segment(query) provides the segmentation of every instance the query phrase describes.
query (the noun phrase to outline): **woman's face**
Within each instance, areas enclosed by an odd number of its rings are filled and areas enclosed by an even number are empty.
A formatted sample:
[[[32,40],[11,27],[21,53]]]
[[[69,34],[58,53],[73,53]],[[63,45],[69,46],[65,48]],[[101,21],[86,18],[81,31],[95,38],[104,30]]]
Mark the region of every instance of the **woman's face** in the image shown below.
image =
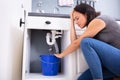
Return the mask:
[[[87,19],[86,15],[83,14],[79,12],[75,11],[73,13],[73,17],[74,21],[80,28],[84,28],[87,21]]]

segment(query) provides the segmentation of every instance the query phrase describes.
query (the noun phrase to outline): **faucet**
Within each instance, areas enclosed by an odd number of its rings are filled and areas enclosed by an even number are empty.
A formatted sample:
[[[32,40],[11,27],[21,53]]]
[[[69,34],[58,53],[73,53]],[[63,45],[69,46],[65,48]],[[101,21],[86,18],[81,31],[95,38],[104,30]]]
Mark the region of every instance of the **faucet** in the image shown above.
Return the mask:
[[[55,6],[53,14],[54,13],[55,14],[56,13],[60,13],[59,9],[60,8],[56,7]]]

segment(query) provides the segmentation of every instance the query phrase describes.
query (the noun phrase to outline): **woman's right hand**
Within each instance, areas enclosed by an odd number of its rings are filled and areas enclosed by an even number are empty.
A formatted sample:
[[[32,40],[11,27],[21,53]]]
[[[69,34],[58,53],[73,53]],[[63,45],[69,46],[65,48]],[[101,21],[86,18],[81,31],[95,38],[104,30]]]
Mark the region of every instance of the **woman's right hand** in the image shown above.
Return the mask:
[[[57,53],[53,55],[57,57],[59,58],[63,58],[62,57],[60,53]]]

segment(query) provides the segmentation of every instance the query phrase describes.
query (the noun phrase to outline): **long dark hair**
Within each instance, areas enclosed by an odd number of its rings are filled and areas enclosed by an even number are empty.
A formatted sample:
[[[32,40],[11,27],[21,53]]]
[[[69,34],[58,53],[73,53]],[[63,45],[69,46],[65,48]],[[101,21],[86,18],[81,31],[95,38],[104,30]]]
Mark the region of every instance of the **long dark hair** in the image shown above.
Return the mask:
[[[90,22],[92,20],[99,15],[100,15],[100,12],[96,12],[94,8],[87,4],[83,3],[80,4],[75,6],[74,10],[83,14],[87,16],[87,22],[85,26],[87,26]]]

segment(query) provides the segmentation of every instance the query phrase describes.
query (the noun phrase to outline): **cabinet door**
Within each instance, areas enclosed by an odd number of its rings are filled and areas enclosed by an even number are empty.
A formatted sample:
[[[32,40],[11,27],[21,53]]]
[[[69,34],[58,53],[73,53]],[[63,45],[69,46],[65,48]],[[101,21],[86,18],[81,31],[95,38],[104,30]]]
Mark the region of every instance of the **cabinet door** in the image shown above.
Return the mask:
[[[22,51],[23,31],[19,26],[19,21],[22,15],[21,16],[23,8],[21,4],[22,4],[23,0],[0,0],[0,11],[1,9],[0,18],[0,27],[1,25],[0,34],[0,80],[21,80],[21,71]]]

